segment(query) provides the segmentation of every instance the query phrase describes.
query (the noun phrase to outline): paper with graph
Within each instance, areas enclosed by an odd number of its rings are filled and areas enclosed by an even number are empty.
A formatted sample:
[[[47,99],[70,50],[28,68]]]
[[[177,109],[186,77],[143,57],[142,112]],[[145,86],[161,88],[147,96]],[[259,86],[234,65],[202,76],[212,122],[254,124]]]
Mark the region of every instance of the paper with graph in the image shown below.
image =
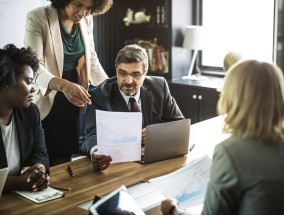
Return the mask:
[[[118,162],[122,162],[135,161],[141,160],[141,141],[142,119],[142,112],[116,112],[96,110],[97,147],[100,154],[109,155],[112,157],[112,163]]]
[[[207,155],[195,160],[187,165],[178,170],[166,175],[160,177],[154,178],[149,180],[149,182],[159,189],[166,197],[171,198],[176,198],[182,208],[188,208],[203,203],[205,196],[207,185],[209,178],[209,174],[212,162],[212,161]]]

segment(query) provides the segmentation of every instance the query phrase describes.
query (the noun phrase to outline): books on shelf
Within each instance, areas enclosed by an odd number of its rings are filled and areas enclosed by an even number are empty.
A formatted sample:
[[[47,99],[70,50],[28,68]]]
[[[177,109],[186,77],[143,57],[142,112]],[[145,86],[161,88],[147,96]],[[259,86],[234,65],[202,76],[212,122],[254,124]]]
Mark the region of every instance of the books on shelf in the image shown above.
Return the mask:
[[[15,191],[15,192],[24,197],[36,203],[41,203],[55,199],[59,198],[64,196],[64,192],[58,190],[51,187],[47,187],[47,188],[40,191],[33,191],[35,192],[29,191],[18,191],[20,190]]]
[[[164,46],[162,45],[157,44],[154,38],[154,42],[146,40],[137,40],[136,43],[142,47],[145,48],[148,55],[149,61],[149,71],[156,73],[168,73],[169,71],[169,56],[168,52]]]

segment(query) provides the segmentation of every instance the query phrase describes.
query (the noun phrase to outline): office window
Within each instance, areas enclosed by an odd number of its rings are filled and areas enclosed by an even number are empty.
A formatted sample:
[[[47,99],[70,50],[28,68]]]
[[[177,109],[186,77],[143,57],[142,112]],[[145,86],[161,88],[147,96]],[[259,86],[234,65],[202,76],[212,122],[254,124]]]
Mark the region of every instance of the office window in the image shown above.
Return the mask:
[[[209,32],[206,37],[207,38],[206,47],[201,54],[201,66],[210,67],[223,67],[223,59],[226,53],[230,51],[235,51],[240,52],[243,56],[270,62],[274,62],[276,59],[274,52],[276,52],[275,40],[276,34],[274,26],[278,26],[275,19],[276,15],[275,5],[277,5],[277,0],[212,0],[202,0],[202,24]]]

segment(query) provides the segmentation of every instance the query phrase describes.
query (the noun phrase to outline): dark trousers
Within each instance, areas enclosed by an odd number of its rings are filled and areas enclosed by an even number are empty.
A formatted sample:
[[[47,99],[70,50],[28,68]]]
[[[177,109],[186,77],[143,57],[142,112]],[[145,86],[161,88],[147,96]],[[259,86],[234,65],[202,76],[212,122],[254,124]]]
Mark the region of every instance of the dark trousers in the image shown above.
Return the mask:
[[[65,96],[62,92],[57,92],[54,101],[52,108],[50,112],[44,120],[42,120],[42,124],[45,134],[45,138],[47,149],[48,154],[51,166],[70,161],[71,159],[71,155],[79,152],[79,108],[75,106],[70,102],[69,102]],[[76,69],[71,71],[63,71],[63,79],[66,79],[77,84],[78,78]]]

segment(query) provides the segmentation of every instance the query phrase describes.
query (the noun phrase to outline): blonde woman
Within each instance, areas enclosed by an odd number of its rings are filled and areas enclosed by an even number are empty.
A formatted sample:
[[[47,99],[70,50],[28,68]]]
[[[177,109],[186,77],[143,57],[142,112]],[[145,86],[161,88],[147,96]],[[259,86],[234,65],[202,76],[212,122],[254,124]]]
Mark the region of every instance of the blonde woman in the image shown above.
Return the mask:
[[[261,62],[254,60],[246,60],[234,64],[227,72],[218,105],[219,114],[225,114],[225,122],[224,131],[231,133],[230,137],[215,147],[212,167],[202,214],[226,215],[229,214],[247,214],[251,215],[284,214],[284,205],[282,200],[284,199],[284,154],[284,83],[282,71],[276,66],[269,63]],[[179,208],[172,208],[172,214],[187,214],[184,212],[178,212]]]

